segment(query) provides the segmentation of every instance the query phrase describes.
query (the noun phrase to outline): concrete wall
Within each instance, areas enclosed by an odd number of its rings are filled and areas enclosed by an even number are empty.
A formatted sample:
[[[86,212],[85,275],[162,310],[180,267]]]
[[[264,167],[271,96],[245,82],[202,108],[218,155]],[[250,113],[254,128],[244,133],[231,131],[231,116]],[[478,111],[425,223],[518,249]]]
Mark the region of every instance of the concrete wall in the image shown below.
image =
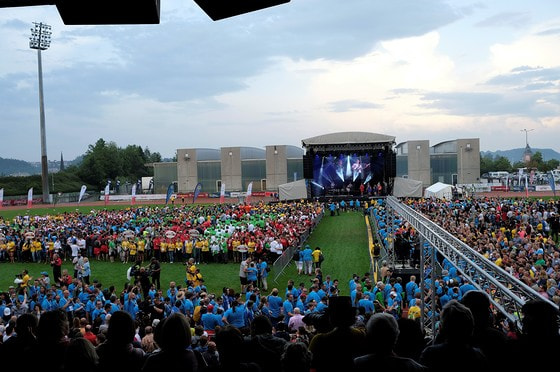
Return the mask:
[[[473,138],[469,139],[457,139],[457,154],[458,184],[467,184],[479,182],[480,174],[480,142],[478,138]]]
[[[430,147],[429,140],[414,140],[410,141],[407,141],[408,147],[408,178],[422,182],[424,188],[431,185],[430,158]]]
[[[177,149],[177,172],[178,192],[181,193],[192,192],[198,181],[197,154],[196,149]]]
[[[277,191],[278,189],[278,185],[283,184],[288,182],[287,171],[287,166],[286,145],[271,145],[266,147],[266,190]]]
[[[242,191],[242,181],[241,164],[240,147],[221,147],[221,167],[222,183],[225,183],[225,191]]]

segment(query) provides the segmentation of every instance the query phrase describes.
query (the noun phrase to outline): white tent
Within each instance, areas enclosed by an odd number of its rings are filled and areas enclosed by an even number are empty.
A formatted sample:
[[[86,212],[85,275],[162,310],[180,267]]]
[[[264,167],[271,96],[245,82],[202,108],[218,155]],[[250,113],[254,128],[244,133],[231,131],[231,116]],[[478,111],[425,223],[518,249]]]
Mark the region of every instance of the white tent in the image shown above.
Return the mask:
[[[425,189],[424,193],[424,197],[431,197],[439,199],[451,199],[453,196],[453,186],[445,183],[438,182]]]
[[[393,191],[393,196],[398,197],[414,197],[421,198],[423,194],[422,192],[423,188],[422,182],[420,181],[398,177],[394,178]]]
[[[279,185],[279,200],[288,200],[307,199],[307,189],[305,180],[301,178],[301,180]]]

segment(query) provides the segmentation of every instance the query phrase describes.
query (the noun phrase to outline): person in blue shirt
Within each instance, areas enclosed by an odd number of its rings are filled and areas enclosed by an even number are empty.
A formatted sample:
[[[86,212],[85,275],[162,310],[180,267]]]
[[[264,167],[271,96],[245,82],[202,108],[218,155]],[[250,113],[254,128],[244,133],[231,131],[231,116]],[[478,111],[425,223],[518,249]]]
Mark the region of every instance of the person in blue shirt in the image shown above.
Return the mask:
[[[302,252],[303,263],[304,271],[303,269],[304,274],[306,274],[310,276],[313,275],[313,270],[312,251],[310,246],[308,245],[307,244]]]
[[[136,300],[136,293],[132,292],[128,295],[128,299],[125,302],[123,306],[123,311],[127,312],[132,318],[134,321],[135,319],[139,309]]]
[[[369,294],[364,294],[364,297],[359,300],[358,303],[358,308],[363,306],[365,313],[366,314],[371,314],[375,312],[375,308],[372,300],[371,299]]]
[[[265,291],[269,290],[268,289],[268,286],[267,281],[268,273],[267,269],[268,267],[268,263],[262,258],[263,257],[259,258],[259,263],[258,268],[260,276],[260,282],[259,286]]]
[[[234,300],[231,304],[231,306],[224,314],[222,318],[224,325],[231,325],[234,327],[239,329],[245,327],[245,315],[244,306],[239,303],[238,300]]]
[[[214,332],[217,326],[223,326],[222,315],[213,313],[215,307],[211,304],[206,307],[206,313],[201,316],[201,320],[204,330],[208,332],[209,331]]]
[[[268,302],[268,307],[271,313],[271,317],[270,318],[274,328],[278,322],[282,319],[283,313],[283,302],[282,298],[278,294],[278,289],[274,287],[271,293],[267,298]]]
[[[318,304],[321,300],[321,298],[317,292],[318,291],[318,287],[315,283],[310,289],[311,289],[306,299],[306,304],[307,304],[312,301],[314,301]]]
[[[475,290],[477,289],[470,281],[466,280],[464,282],[459,288],[461,296],[464,296],[468,291]]]
[[[406,297],[407,301],[411,301],[410,300],[415,298],[415,293],[418,288],[419,288],[417,283],[416,282],[416,276],[411,274],[410,279],[410,280],[405,286]]]
[[[287,294],[286,299],[283,303],[283,308],[285,316],[283,320],[284,323],[288,324],[290,319],[293,315],[294,303],[294,299],[292,294]]]
[[[251,262],[247,268],[246,267],[247,279],[248,283],[250,283],[257,286],[258,272],[257,268],[254,262]]]

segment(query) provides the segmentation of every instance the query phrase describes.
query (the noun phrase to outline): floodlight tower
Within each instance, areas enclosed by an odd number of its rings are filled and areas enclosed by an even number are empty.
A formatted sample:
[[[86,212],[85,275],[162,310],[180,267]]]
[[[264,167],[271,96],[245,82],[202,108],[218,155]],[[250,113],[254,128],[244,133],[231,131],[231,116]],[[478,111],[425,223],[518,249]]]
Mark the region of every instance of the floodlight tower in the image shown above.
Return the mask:
[[[533,129],[522,129],[519,131],[525,132],[526,144],[526,146],[530,145],[528,143],[528,132],[535,130]]]
[[[31,30],[31,35],[29,45],[31,49],[36,49],[38,54],[38,68],[39,90],[40,120],[41,150],[42,187],[42,195],[43,203],[49,203],[48,163],[47,162],[46,136],[45,129],[45,120],[44,103],[43,90],[42,67],[41,51],[49,48],[51,40],[51,26],[43,23],[38,23],[34,22],[34,26]]]

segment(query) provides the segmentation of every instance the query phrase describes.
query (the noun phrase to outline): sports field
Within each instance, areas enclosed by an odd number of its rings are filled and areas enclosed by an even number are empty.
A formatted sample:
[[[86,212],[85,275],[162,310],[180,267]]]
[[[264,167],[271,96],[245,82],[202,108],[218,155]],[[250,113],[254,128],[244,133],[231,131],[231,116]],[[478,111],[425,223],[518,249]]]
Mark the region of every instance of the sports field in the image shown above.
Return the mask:
[[[332,217],[327,214],[316,228],[307,242],[312,248],[319,246],[323,251],[325,258],[322,266],[323,276],[330,275],[332,279],[340,279],[341,294],[348,294],[348,282],[354,273],[362,275],[369,270],[369,259],[367,233],[363,212],[344,212],[339,216]],[[209,291],[215,293],[221,293],[223,287],[231,287],[239,292],[239,263],[222,264],[212,263],[199,265]],[[91,259],[92,274],[91,279],[96,279],[106,287],[113,285],[119,292],[127,281],[126,272],[130,264],[124,264],[120,262],[107,262]],[[42,271],[47,271],[52,277],[52,270],[49,264],[19,263],[12,264],[0,262],[0,291],[5,291],[13,282],[16,274],[21,273],[23,269],[27,269],[32,277],[37,278]],[[185,272],[185,266],[181,263],[162,263],[162,272],[161,277],[162,287],[167,288],[170,281],[174,281],[184,286]],[[311,277],[307,276],[298,276],[294,265],[292,263],[274,283],[275,272],[271,270],[269,280],[269,288],[285,288],[288,279],[294,279],[297,285],[302,282],[309,284]],[[0,215],[8,221],[18,214],[26,213],[26,210],[2,210]],[[64,208],[59,208],[55,211],[51,209],[33,209],[33,215],[39,215],[59,213],[64,212]],[[63,263],[63,269],[67,269],[72,275],[73,271],[73,265],[67,261]],[[80,210],[87,214],[94,207],[81,206]],[[112,208],[116,209],[130,207],[128,206],[117,206]],[[69,209],[75,211],[76,207]]]

